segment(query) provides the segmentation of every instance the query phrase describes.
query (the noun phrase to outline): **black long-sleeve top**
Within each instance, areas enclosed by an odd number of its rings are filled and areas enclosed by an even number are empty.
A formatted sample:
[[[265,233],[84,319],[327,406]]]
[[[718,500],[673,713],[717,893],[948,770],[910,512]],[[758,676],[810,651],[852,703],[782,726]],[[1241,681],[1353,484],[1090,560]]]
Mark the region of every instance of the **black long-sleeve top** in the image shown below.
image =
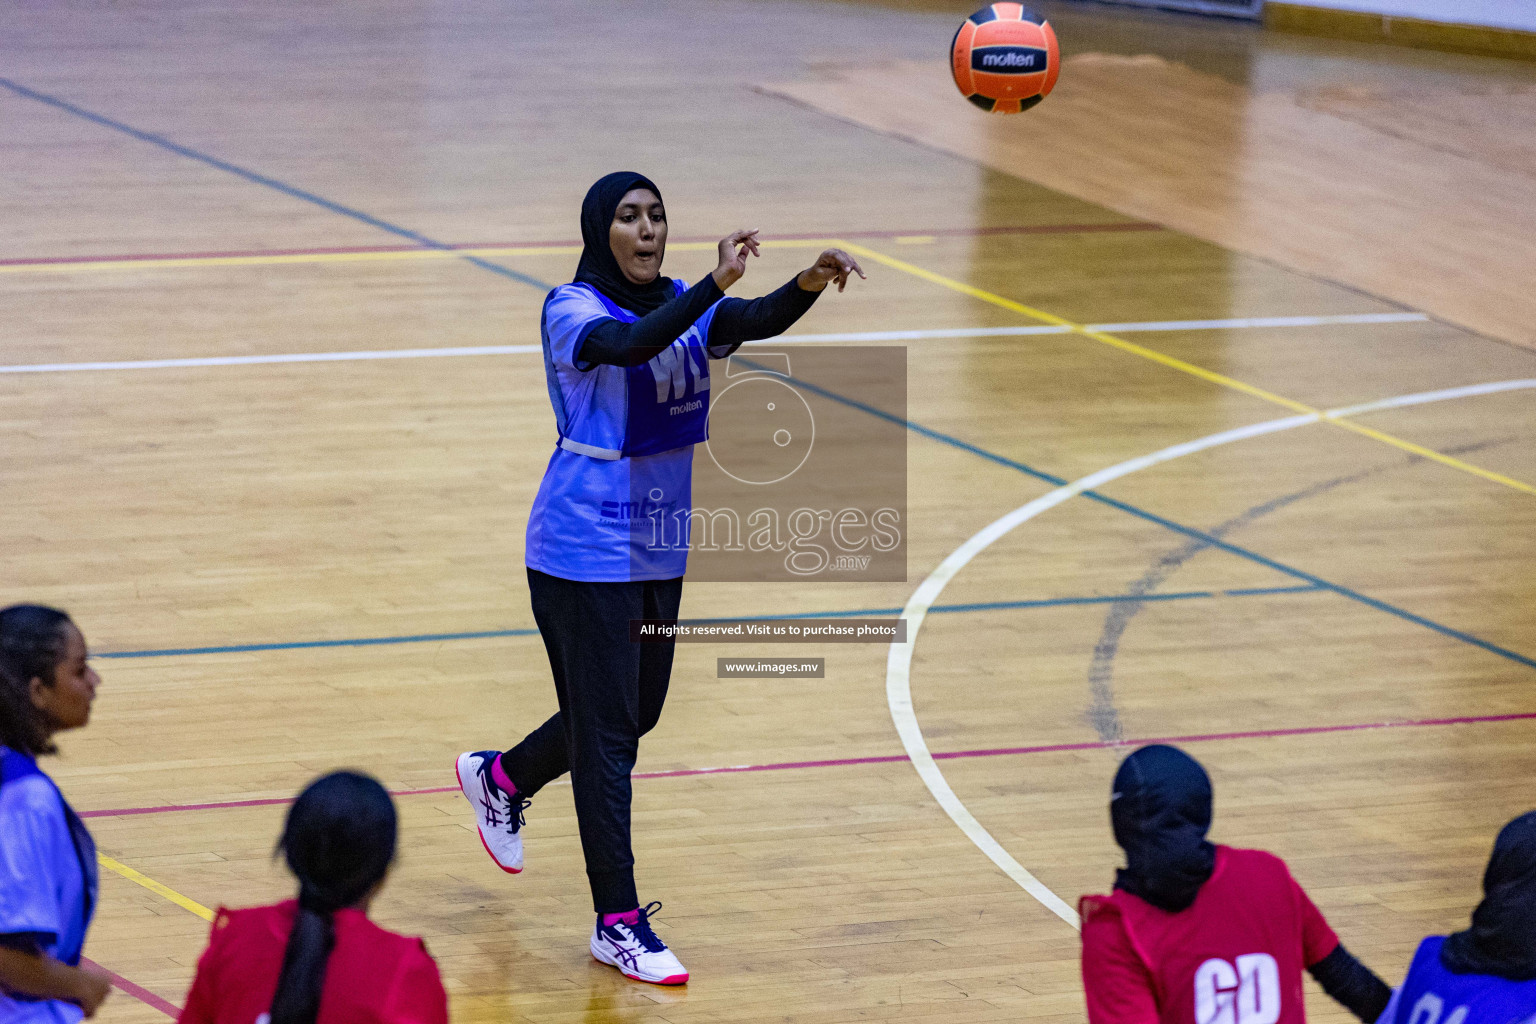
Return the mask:
[[[1390,1000],[1391,988],[1340,944],[1327,957],[1307,969],[1328,994],[1366,1024],[1375,1024]]]
[[[677,339],[713,305],[718,302],[706,343],[715,357],[725,356],[745,342],[777,336],[790,327],[811,307],[820,293],[801,289],[796,277],[770,294],[751,300],[725,297],[710,273],[691,288],[630,325],[614,319],[604,319],[585,336],[579,348],[576,363],[582,370],[598,364],[631,367],[645,364]]]

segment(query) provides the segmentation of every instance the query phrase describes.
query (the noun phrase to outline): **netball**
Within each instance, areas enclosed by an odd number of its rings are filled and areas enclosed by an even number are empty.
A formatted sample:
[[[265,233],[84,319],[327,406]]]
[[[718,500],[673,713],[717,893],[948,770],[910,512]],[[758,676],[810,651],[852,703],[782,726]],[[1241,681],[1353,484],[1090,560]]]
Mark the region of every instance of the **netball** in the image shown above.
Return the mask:
[[[1046,19],[1020,3],[994,3],[972,14],[958,29],[951,45],[951,69],[960,92],[975,105],[991,113],[1019,113],[1036,105],[1051,92],[1059,73],[1060,57],[1055,33]]]

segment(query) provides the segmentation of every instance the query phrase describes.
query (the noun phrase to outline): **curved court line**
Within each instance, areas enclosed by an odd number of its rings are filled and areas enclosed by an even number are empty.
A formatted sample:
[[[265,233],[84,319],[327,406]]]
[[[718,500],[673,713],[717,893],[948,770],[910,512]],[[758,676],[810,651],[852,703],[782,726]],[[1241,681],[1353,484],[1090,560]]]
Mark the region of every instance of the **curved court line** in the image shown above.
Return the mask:
[[[1426,458],[1446,466],[1531,495],[1536,495],[1536,486],[1464,461],[1388,433],[1343,419],[1271,391],[1133,342],[948,277],[855,243],[845,241],[842,246],[850,252],[951,290],[1045,323],[1068,327],[1071,332],[1214,384],[1241,392],[1299,413],[1318,414],[1339,427]]]
[[[901,613],[908,620],[907,641],[889,645],[887,665],[887,707],[909,758],[930,793],[966,836],[1025,891],[1075,929],[1081,929],[1078,914],[1007,852],[974,816],[954,792],[928,748],[913,707],[911,693],[911,664],[916,642],[926,615],[950,581],[976,556],[1018,526],[1084,492],[1158,464],[1230,443],[1300,427],[1347,414],[1345,408],[1260,422],[1172,446],[1115,465],[1068,483],[1007,513],[972,536],[944,559],[914,591]],[[1372,411],[1536,386],[1536,379],[1487,383],[1437,392],[1415,393],[1368,403]]]
[[[1213,549],[1206,539],[1191,538],[1159,558],[1126,589],[1131,596],[1128,600],[1112,602],[1093,650],[1088,676],[1090,700],[1087,716],[1103,742],[1122,742],[1123,735],[1114,693],[1116,660],[1125,634],[1134,618],[1164,595],[1156,591],[1197,556]],[[1415,456],[1409,455],[1309,485],[1287,494],[1265,500],[1206,530],[1217,541],[1271,514],[1351,484],[1357,484],[1389,471],[1412,467],[1424,461]],[[1509,443],[1508,437],[1449,448],[1446,452],[1457,456]]]
[[[1353,416],[1389,409],[1406,407],[1465,397],[1536,388],[1536,379],[1516,379],[1511,380],[1430,391],[1384,399],[1331,410],[1326,413],[1327,418],[1334,419]]]

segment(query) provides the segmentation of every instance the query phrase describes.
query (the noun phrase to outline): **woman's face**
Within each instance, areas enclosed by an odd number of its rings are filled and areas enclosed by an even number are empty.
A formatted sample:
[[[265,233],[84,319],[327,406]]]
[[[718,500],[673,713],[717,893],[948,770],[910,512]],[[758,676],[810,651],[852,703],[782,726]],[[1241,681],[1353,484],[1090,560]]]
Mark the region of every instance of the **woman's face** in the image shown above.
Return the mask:
[[[658,277],[664,253],[667,231],[665,212],[660,199],[648,189],[638,188],[627,192],[620,201],[610,227],[610,246],[618,265],[628,280],[636,284],[648,284]]]
[[[82,727],[87,724],[100,677],[88,664],[86,643],[78,628],[71,623],[64,623],[65,641],[63,657],[55,668],[52,680],[33,679],[30,692],[32,701],[48,722],[51,733]]]

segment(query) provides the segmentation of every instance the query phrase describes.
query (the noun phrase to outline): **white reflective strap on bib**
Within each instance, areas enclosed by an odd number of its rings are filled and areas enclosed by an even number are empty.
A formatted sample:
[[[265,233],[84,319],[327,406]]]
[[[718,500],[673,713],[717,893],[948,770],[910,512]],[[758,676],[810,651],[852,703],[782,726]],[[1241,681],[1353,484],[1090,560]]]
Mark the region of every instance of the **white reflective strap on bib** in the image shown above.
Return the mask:
[[[559,442],[559,447],[571,452],[607,461],[616,461],[622,457],[622,449],[608,449],[575,441],[567,437],[562,437]]]

